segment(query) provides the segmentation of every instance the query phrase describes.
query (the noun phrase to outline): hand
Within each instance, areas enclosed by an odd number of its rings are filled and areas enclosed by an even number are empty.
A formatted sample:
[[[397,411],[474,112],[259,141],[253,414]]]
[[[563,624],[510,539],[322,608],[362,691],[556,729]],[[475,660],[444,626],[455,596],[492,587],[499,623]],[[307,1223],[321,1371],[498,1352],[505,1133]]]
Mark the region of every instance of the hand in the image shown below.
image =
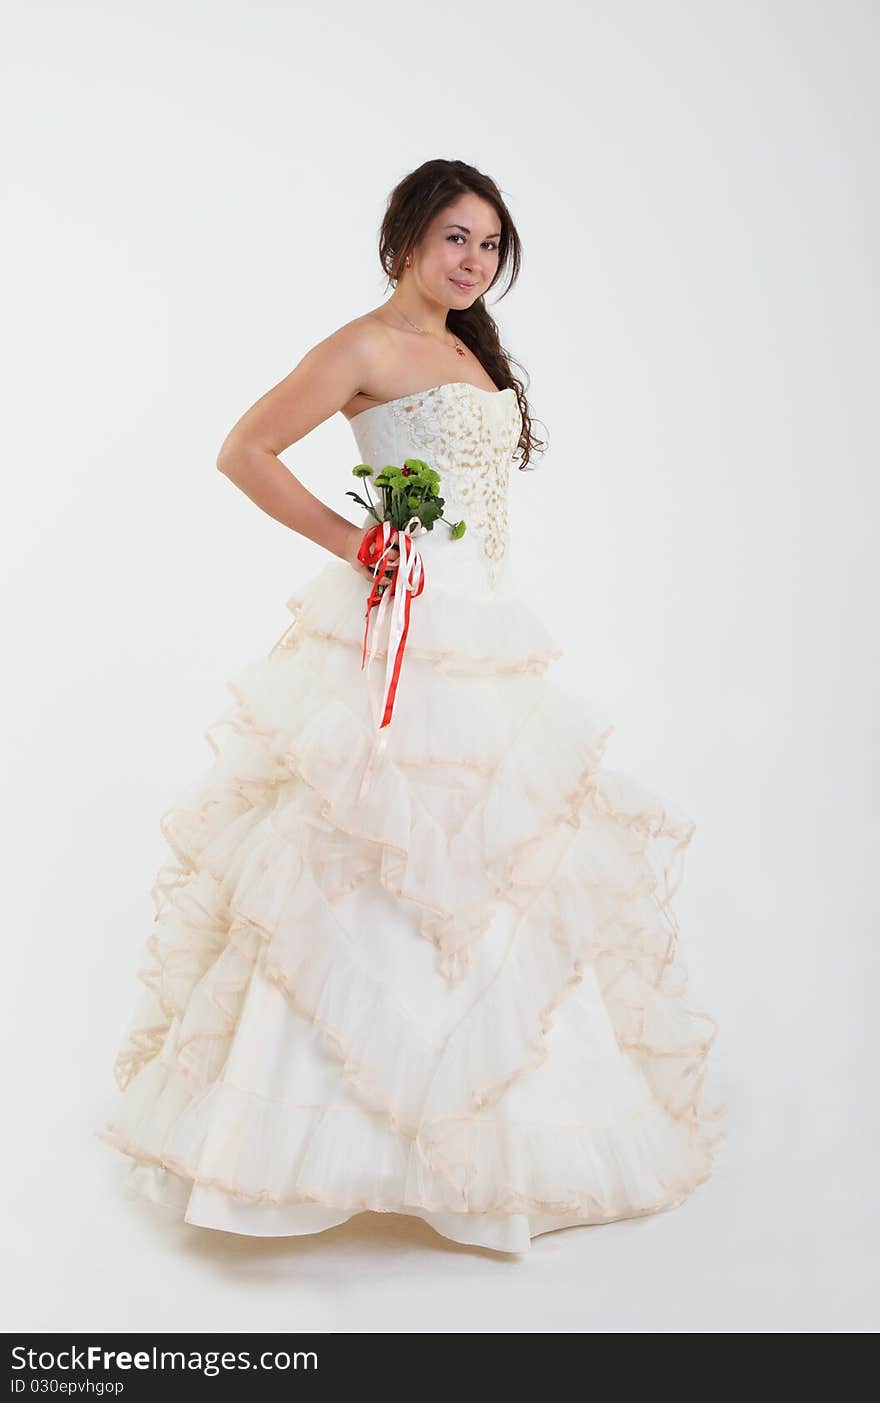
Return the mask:
[[[347,543],[344,558],[358,573],[363,575],[372,585],[375,578],[373,569],[358,559],[358,551],[369,528],[365,528],[354,525]],[[393,573],[392,567],[399,561],[399,552],[395,546],[388,553],[386,557],[384,575],[385,583],[389,583]]]

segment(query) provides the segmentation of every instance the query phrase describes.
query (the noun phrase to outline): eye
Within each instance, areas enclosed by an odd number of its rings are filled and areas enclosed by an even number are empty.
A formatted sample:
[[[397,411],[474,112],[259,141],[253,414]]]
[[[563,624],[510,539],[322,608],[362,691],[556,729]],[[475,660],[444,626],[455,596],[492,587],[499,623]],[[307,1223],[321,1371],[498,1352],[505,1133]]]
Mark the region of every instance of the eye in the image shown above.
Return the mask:
[[[487,240],[483,243],[491,246],[491,251],[496,251],[499,246],[497,240]],[[464,239],[464,235],[458,232],[456,232],[446,237],[449,239]]]

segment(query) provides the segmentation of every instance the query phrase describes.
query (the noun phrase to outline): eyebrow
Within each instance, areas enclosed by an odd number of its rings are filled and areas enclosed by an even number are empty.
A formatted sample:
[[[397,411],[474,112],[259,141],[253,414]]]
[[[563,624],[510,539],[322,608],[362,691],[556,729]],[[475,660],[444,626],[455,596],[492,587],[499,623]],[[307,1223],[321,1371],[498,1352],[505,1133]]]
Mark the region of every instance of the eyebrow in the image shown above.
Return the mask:
[[[468,227],[461,224],[450,224],[443,227],[446,228],[457,228],[470,235],[471,231]],[[500,230],[495,233],[485,236],[488,238],[500,238]]]

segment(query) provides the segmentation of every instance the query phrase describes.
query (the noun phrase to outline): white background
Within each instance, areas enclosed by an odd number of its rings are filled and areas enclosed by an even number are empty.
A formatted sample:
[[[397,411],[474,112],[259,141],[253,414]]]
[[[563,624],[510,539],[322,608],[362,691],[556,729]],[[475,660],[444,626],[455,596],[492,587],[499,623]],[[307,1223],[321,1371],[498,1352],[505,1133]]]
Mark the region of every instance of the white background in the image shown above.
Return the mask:
[[[383,5],[83,1],[11,8],[4,28],[4,589],[6,1189],[7,1329],[670,1332],[837,1332],[875,1329],[869,1270],[876,1252],[877,738],[878,7],[867,0],[603,3]],[[157,817],[211,758],[200,732],[226,708],[225,676],[285,631],[287,597],[327,556],[262,513],[214,469],[217,448],[236,417],[323,336],[386,297],[375,240],[389,190],[408,170],[435,155],[468,160],[498,181],[525,244],[521,281],[495,309],[505,345],[523,367],[548,453],[512,483],[517,572],[533,604],[568,646],[554,674],[615,721],[608,762],[633,771],[697,821],[677,906],[695,1002],[717,1016],[716,1089],[729,1104],[728,1144],[713,1180],[673,1214],[538,1237],[522,1262],[450,1243],[418,1221],[371,1214],[312,1238],[254,1241],[188,1227],[119,1195],[122,1156],[92,1137],[116,1091],[111,1069],[136,999],[134,974],[152,913],[148,890],[165,852]],[[283,455],[309,488],[342,511],[357,449],[339,415]]]

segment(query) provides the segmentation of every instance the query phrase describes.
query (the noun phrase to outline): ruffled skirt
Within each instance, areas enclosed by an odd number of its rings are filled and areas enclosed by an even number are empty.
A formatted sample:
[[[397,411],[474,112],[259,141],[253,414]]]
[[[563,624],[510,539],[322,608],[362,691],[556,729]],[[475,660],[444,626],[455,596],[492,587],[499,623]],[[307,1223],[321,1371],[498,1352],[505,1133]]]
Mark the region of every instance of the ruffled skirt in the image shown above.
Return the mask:
[[[560,648],[522,599],[512,596],[474,602],[435,588],[415,599],[394,716],[377,749],[374,715],[385,655],[361,669],[365,582],[349,565],[333,562],[289,603],[294,621],[272,650],[229,678],[232,705],[204,734],[214,752],[210,765],[161,821],[171,854],[153,888],[156,912],[139,975],[144,989],[115,1068],[120,1094],[98,1136],[129,1156],[131,1186],[200,1226],[258,1236],[319,1232],[365,1210],[418,1215],[448,1239],[520,1254],[541,1231],[653,1213],[680,1203],[710,1172],[718,1111],[705,1106],[704,1075],[715,1024],[689,1004],[672,900],[694,824],[603,759],[611,727],[588,712],[546,675]]]

